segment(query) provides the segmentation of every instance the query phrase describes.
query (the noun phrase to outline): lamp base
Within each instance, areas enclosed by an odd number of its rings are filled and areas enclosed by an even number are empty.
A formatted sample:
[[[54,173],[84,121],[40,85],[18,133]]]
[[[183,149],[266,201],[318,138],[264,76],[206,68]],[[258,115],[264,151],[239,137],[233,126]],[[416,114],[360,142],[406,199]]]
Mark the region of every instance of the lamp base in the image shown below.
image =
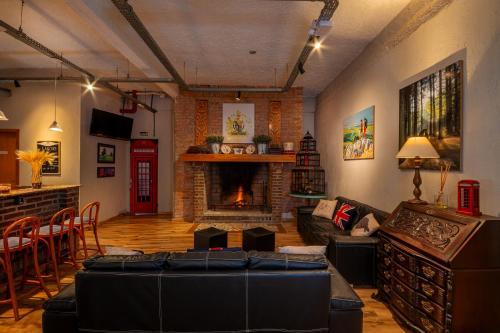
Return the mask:
[[[417,199],[413,198],[415,199],[411,199],[404,202],[406,202],[412,204],[416,204],[425,205],[429,203],[423,200]]]

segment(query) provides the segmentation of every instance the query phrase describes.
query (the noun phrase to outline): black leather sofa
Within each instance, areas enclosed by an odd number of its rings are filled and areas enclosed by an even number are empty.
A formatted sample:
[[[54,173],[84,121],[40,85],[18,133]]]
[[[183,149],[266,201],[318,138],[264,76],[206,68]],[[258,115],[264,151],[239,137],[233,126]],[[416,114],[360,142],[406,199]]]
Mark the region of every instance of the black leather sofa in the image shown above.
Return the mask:
[[[77,272],[74,286],[70,286],[44,304],[43,333],[104,332],[331,332],[362,332],[362,302],[342,276],[330,265],[324,256],[292,255],[252,251],[248,252],[212,252],[162,253],[134,256],[98,256],[84,262],[84,270]]]
[[[376,246],[379,240],[376,233],[369,237],[350,236],[351,230],[342,230],[335,226],[330,219],[326,219],[321,217],[312,216],[313,207],[311,208],[302,208],[298,215],[298,230],[305,242],[309,245],[327,245],[327,256],[329,260],[338,270],[348,282],[357,286],[376,286]],[[359,219],[372,212],[380,225],[388,218],[389,213],[383,211],[354,200],[339,196],[335,199],[338,201],[337,208],[343,203],[347,203],[357,208]]]

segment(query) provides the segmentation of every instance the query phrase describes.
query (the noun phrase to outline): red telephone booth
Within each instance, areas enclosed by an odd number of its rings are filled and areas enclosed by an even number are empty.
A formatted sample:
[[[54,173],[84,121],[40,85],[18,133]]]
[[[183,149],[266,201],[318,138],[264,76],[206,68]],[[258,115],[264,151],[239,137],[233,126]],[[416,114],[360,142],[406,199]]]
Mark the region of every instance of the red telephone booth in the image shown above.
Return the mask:
[[[130,199],[130,210],[132,215],[141,214],[152,214],[157,213],[157,189],[158,167],[158,141],[151,139],[133,139],[131,142],[131,148],[130,157],[131,165],[130,170],[131,174]]]

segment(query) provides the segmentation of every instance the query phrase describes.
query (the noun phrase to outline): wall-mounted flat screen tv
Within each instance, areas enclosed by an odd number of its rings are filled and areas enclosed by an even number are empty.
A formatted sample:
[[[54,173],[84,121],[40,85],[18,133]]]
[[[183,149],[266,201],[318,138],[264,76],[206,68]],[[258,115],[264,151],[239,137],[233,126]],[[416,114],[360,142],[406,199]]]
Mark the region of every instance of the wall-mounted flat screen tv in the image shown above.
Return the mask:
[[[130,140],[131,136],[132,129],[133,123],[133,119],[127,117],[104,111],[94,108],[92,112],[92,117],[90,127],[90,135],[115,139],[122,140]]]

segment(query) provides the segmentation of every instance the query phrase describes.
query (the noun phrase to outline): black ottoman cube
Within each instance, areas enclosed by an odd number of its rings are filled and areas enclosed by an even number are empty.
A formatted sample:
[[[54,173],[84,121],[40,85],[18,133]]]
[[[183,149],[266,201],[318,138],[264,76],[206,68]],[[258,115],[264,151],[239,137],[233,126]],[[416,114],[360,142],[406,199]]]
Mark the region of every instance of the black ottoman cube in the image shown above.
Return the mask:
[[[194,232],[194,248],[197,249],[222,248],[227,248],[227,231],[222,230],[212,227],[205,229]]]
[[[261,227],[245,230],[243,232],[243,250],[246,251],[254,250],[261,251],[275,251],[275,233],[266,229]]]

